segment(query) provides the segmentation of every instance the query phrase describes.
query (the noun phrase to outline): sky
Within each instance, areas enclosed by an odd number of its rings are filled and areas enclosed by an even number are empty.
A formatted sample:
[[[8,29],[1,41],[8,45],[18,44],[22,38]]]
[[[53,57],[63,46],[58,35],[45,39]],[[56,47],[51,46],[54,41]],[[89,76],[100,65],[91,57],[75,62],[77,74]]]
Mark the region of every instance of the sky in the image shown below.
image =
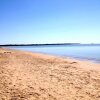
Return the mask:
[[[100,0],[0,0],[0,44],[13,44],[42,43],[100,43]]]

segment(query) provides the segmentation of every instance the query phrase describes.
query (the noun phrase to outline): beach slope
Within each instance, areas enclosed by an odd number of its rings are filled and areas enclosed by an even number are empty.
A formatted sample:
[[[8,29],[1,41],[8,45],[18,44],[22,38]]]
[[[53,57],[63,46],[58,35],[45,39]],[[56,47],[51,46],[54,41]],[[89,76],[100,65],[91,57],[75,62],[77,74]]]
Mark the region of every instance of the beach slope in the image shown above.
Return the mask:
[[[0,100],[100,100],[100,64],[96,64],[88,62],[68,59],[41,54],[28,52],[13,50],[2,48],[0,48]]]

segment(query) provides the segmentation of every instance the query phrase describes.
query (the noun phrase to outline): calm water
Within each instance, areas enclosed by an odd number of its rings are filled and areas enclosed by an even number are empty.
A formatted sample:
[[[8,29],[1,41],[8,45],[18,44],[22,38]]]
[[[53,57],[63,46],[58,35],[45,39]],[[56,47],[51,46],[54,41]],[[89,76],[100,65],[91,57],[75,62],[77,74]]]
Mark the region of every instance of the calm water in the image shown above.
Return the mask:
[[[63,46],[59,45],[57,46],[17,46],[9,47],[15,49],[16,49],[29,51],[42,53],[54,55],[65,57],[69,57],[74,58],[88,60],[96,61],[100,62],[100,46],[75,46],[61,45]]]

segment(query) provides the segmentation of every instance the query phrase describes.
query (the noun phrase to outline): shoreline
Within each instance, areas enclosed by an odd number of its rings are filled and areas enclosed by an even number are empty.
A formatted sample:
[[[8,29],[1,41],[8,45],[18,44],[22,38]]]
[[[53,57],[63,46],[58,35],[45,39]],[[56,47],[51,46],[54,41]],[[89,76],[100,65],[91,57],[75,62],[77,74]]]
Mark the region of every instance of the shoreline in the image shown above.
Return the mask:
[[[38,53],[41,54],[41,53],[45,55],[48,55],[48,56],[56,56],[56,57],[61,57],[61,58],[69,58],[69,59],[75,59],[80,61],[88,61],[94,63],[100,64],[100,59],[98,58],[97,60],[96,58],[77,57],[77,56],[71,56],[69,55],[69,56],[66,55],[66,56],[63,56],[64,55],[52,54],[52,53],[42,53],[42,52],[35,52],[30,50],[20,50],[20,49],[14,49],[14,48],[10,48],[10,49],[12,49],[12,50],[19,50],[19,51],[24,51],[24,52],[32,52],[32,53]],[[6,47],[3,47],[3,48],[6,48]],[[9,48],[8,49],[9,49]]]
[[[100,71],[100,62],[97,62],[93,60],[88,60],[88,59],[81,59],[81,58],[76,58],[76,57],[57,56],[59,55],[47,54],[47,53],[39,53],[39,52],[26,51],[26,50],[17,50],[17,49],[12,49],[12,48],[4,48],[4,49],[8,49],[8,50],[14,50],[14,51],[22,52],[22,53],[28,53],[28,54],[37,54],[37,55],[46,56],[46,57],[54,57],[54,58],[58,58],[63,60],[65,60],[70,62],[78,62],[78,63],[82,63],[81,68],[84,68],[85,69],[84,66],[87,66],[83,64],[87,64],[87,65],[90,65],[88,66],[89,69],[98,70]],[[95,67],[92,67],[92,66],[95,66]],[[80,67],[80,66],[77,66]],[[87,69],[87,68],[86,69]]]
[[[100,96],[100,64],[89,62],[91,61],[82,61],[74,59],[66,58],[44,54],[39,53],[35,53],[26,51],[10,49],[6,48],[0,48],[0,95],[0,99],[7,100],[81,100],[79,99],[86,100],[99,100]]]
[[[55,54],[44,53],[38,52],[34,52],[30,50],[31,51],[25,50],[23,50],[11,48],[7,47],[9,48],[5,47],[0,47],[2,48],[14,50],[26,52],[28,52],[40,54],[44,54],[45,55],[57,57],[67,59],[73,59],[79,61],[83,61],[81,62],[85,61],[88,62],[86,61],[93,63],[100,64],[100,60],[98,59],[96,60],[93,58],[94,59],[90,58],[92,59],[80,57],[68,56],[62,56]]]

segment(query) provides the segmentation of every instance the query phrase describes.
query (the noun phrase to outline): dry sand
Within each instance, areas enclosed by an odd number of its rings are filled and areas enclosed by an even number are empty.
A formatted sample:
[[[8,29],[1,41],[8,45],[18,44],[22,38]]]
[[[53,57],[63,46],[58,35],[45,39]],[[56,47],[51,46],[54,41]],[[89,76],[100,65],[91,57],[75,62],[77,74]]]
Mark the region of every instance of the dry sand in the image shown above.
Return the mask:
[[[47,55],[21,51],[7,49],[3,48],[0,48],[0,100],[100,100],[100,64],[96,64],[88,62],[61,58]]]

